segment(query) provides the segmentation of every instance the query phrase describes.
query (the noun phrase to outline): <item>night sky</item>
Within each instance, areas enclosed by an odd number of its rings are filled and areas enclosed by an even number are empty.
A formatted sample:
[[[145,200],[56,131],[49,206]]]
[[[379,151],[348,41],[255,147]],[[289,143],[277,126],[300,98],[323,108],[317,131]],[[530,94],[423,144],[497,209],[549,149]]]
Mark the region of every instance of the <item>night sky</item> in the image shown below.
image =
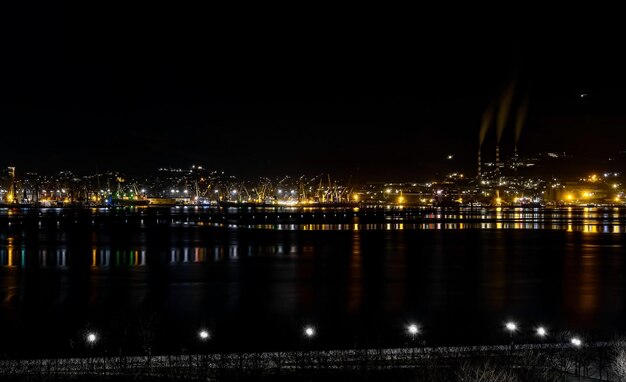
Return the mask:
[[[138,172],[169,165],[187,167],[194,163],[244,176],[331,172],[339,176],[351,174],[361,179],[417,179],[452,168],[473,172],[481,116],[490,99],[497,98],[513,76],[518,84],[511,115],[520,99],[529,96],[529,115],[519,146],[522,154],[541,150],[568,151],[579,155],[602,156],[626,149],[626,64],[618,36],[598,31],[592,34],[575,25],[540,34],[531,22],[510,32],[493,25],[458,24],[455,20],[427,23],[427,16],[406,20],[336,17],[331,20],[299,14],[284,22],[284,18],[225,17],[218,11],[180,7],[171,3],[166,7],[151,5],[120,8],[74,8],[29,10],[28,17],[7,30],[0,93],[0,123],[4,140],[0,165],[15,164],[19,169],[49,172],[67,168],[82,172],[110,169]],[[512,153],[513,121],[511,117],[502,143],[504,155]],[[487,159],[493,152],[495,129],[489,132],[485,150]]]

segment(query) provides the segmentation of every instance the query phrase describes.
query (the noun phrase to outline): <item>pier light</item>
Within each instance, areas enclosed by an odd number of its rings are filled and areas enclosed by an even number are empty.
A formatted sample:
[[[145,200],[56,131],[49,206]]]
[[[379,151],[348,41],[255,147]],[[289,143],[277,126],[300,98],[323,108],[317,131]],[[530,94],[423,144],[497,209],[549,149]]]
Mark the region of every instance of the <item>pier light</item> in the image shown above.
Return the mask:
[[[571,339],[571,344],[578,348],[582,346],[582,340],[580,338],[576,337],[575,337]]]
[[[517,329],[517,325],[513,322],[509,321],[511,322],[507,322],[505,326],[506,330],[510,332],[511,333],[515,332]]]
[[[200,340],[205,341],[209,339],[210,335],[208,331],[204,329],[203,329],[199,331],[198,335],[200,339]]]
[[[547,330],[543,327],[538,327],[536,330],[536,334],[540,337],[542,338],[546,336],[547,334]]]
[[[311,338],[315,336],[315,330],[312,326],[308,326],[304,328],[304,333],[306,337]]]
[[[93,344],[97,342],[98,338],[97,334],[93,332],[89,332],[86,336],[86,340],[88,344]]]

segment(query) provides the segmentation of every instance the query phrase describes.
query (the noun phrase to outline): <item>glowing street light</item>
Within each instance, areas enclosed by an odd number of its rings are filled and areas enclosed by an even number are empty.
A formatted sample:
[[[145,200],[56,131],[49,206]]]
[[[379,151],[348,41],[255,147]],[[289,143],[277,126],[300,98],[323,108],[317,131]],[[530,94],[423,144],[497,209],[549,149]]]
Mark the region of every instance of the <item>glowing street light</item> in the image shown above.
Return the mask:
[[[96,333],[92,332],[91,332],[86,335],[86,340],[88,344],[94,344],[97,342],[98,338]]]
[[[517,332],[517,325],[513,322],[507,322],[505,326],[506,330],[508,330],[512,335],[516,330]]]
[[[308,326],[304,328],[304,333],[306,337],[311,338],[315,336],[315,330],[312,326]]]
[[[547,334],[547,330],[543,327],[539,327],[536,329],[536,333],[539,337],[544,338]]]
[[[414,341],[416,337],[419,333],[419,327],[415,324],[412,323],[407,326],[407,331],[413,341]]]
[[[198,335],[200,339],[200,340],[205,341],[209,339],[210,335],[208,331],[203,329],[199,331]]]
[[[571,339],[571,344],[578,348],[582,346],[582,340],[580,338],[576,337],[575,337]]]

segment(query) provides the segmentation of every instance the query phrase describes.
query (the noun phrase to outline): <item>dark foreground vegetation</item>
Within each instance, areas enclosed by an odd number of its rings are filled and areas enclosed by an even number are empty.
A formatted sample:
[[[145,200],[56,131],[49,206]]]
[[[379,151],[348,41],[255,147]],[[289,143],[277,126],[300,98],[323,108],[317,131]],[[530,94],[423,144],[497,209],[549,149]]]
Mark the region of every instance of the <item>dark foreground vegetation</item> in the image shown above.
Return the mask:
[[[626,340],[616,340],[611,342],[577,346],[556,344],[477,347],[380,349],[333,351],[303,351],[268,353],[201,354],[194,355],[80,358],[0,361],[2,381],[182,381],[340,381],[361,380],[366,381],[465,382],[493,382],[603,381],[626,381]]]

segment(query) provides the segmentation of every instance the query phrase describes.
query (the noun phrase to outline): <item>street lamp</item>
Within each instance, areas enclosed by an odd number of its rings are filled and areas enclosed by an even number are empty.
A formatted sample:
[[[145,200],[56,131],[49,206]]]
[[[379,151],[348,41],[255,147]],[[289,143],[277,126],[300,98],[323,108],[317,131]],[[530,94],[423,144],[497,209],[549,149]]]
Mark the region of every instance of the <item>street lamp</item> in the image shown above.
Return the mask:
[[[89,332],[86,336],[86,340],[88,344],[92,345],[96,343],[98,339],[98,338],[97,334],[93,332]]]
[[[511,335],[517,330],[517,325],[513,322],[507,322],[505,326],[506,330],[508,330],[509,331]]]
[[[536,333],[538,337],[544,338],[547,334],[547,330],[543,327],[539,327],[536,329]]]
[[[517,326],[514,322],[510,321],[505,324],[506,331],[507,330],[508,331],[510,336],[511,342],[509,351],[511,357],[513,354],[514,349],[514,345],[513,334],[517,331],[518,327]]]
[[[306,337],[311,338],[315,336],[315,330],[312,326],[308,326],[304,328],[304,333]]]
[[[200,330],[198,334],[199,338],[201,341],[205,341],[209,339],[210,335],[208,331],[203,329],[201,330]]]
[[[419,327],[415,324],[410,324],[407,326],[407,330],[408,332],[411,336],[414,341],[415,337],[419,334]]]
[[[580,370],[581,366],[580,355],[576,353],[576,375],[578,376],[578,380],[580,380],[581,374]],[[582,340],[578,337],[573,337],[570,342],[575,348],[580,349],[582,345]]]

